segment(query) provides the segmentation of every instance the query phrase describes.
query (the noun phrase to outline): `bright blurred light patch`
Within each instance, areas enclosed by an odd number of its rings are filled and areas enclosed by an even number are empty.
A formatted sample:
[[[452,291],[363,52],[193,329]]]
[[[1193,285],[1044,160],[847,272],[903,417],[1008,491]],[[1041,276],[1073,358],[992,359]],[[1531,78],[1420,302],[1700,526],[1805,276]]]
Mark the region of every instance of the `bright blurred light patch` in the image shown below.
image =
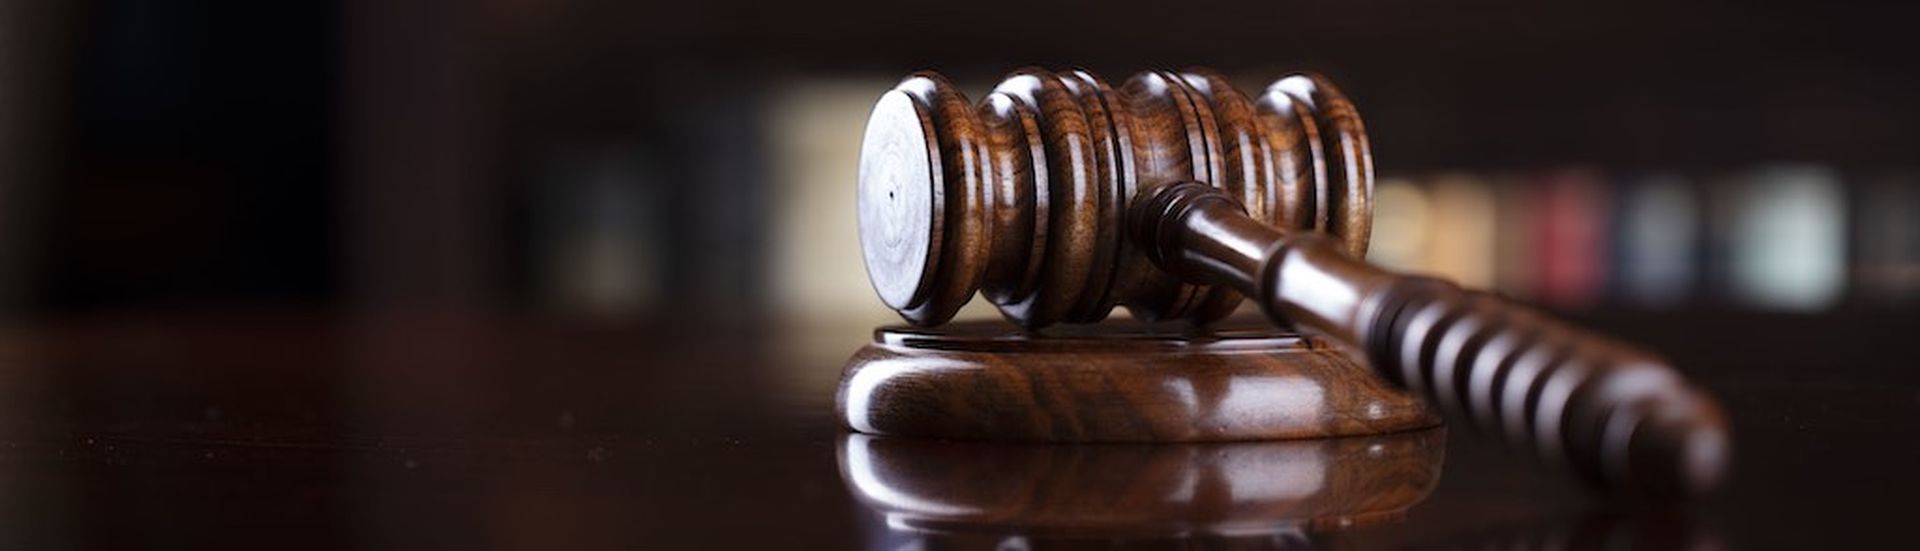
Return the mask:
[[[1483,180],[1465,173],[1450,173],[1422,182],[1399,178],[1382,179],[1376,186],[1374,197],[1375,217],[1368,259],[1382,266],[1401,271],[1439,276],[1476,288],[1489,288],[1494,282],[1497,214],[1493,189]]]
[[[855,175],[865,121],[878,95],[893,85],[891,78],[848,78],[798,81],[777,87],[768,127],[773,166],[774,234],[769,238],[775,276],[769,279],[778,310],[787,317],[858,329],[897,321],[878,299],[868,282],[859,245],[854,206]]]
[[[1425,191],[1410,180],[1388,177],[1377,182],[1373,195],[1375,215],[1367,258],[1372,262],[1392,269],[1414,272],[1429,272],[1427,263],[1430,205]]]
[[[1746,185],[1733,195],[1727,236],[1732,288],[1735,299],[1755,307],[1812,312],[1830,307],[1840,299],[1846,284],[1846,211],[1840,176],[1833,170],[1823,167],[1806,165],[1783,165],[1755,170]]]
[[[1430,210],[1429,246],[1427,264],[1431,271],[1466,286],[1478,289],[1491,288],[1495,282],[1496,231],[1498,216],[1494,191],[1485,180],[1466,173],[1450,173],[1435,178],[1428,191]]]

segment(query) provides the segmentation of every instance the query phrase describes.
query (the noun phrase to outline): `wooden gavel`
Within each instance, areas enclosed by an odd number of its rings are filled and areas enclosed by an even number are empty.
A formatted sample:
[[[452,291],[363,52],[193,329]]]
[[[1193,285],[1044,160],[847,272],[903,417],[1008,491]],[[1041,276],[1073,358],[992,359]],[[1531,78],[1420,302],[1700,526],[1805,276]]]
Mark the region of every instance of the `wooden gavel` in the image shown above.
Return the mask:
[[[1353,104],[1319,75],[1295,75],[1277,81],[1255,100],[1208,70],[1142,72],[1115,89],[1086,71],[1023,69],[1006,78],[975,107],[937,73],[914,73],[880,98],[866,127],[859,170],[858,209],[865,263],[881,300],[915,325],[943,324],[979,289],[1010,320],[1028,328],[1100,321],[1118,304],[1147,321],[1185,319],[1200,325],[1223,318],[1250,296],[1274,323],[1321,335],[1360,351],[1380,377],[1417,392],[1453,419],[1501,436],[1516,448],[1611,487],[1665,495],[1704,494],[1721,480],[1730,452],[1727,424],[1719,406],[1656,356],[1562,323],[1490,294],[1468,291],[1443,280],[1391,273],[1363,262],[1371,223],[1372,160],[1364,128]]]

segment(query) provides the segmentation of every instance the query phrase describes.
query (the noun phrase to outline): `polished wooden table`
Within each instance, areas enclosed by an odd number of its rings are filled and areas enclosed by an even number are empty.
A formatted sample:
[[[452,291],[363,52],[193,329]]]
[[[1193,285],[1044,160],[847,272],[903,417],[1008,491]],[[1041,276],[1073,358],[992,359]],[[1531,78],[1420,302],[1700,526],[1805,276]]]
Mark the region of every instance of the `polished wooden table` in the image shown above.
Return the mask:
[[[1920,487],[1920,389],[1913,372],[1909,353],[1851,352],[1856,359],[1822,364],[1821,354],[1784,353],[1791,361],[1754,367],[1752,350],[1702,348],[1676,355],[1677,363],[1724,399],[1736,422],[1738,455],[1731,486],[1708,501],[1677,507],[1608,502],[1559,475],[1523,463],[1464,428],[1365,441],[1210,448],[1096,447],[1033,449],[978,444],[860,441],[837,430],[831,409],[838,345],[794,348],[773,325],[702,323],[604,323],[441,313],[381,314],[271,309],[101,314],[9,324],[0,330],[0,546],[26,548],[98,547],[777,548],[1046,548],[1084,545],[1158,548],[1835,548],[1911,544],[1907,527]],[[1759,340],[1751,347],[1784,347],[1791,343]]]

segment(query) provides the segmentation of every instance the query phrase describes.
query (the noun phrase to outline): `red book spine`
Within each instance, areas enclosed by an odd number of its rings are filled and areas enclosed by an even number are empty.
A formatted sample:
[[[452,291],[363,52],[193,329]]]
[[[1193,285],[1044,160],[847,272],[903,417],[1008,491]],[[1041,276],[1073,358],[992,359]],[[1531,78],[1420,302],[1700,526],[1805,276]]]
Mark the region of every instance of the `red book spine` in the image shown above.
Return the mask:
[[[1535,215],[1537,278],[1535,288],[1541,300],[1551,305],[1563,307],[1587,307],[1599,300],[1606,286],[1609,247],[1607,226],[1608,198],[1604,182],[1598,174],[1583,170],[1564,170],[1545,175],[1536,187]]]

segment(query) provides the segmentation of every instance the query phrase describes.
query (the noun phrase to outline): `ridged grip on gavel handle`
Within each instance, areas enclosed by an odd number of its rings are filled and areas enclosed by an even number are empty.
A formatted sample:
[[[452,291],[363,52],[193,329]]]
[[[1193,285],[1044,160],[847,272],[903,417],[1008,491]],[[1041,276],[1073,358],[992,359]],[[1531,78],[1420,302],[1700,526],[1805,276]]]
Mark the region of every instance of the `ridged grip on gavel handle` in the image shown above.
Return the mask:
[[[1658,358],[1622,343],[1577,329],[1490,294],[1464,290],[1443,280],[1390,273],[1347,255],[1336,240],[1316,234],[1292,234],[1251,219],[1233,199],[1204,184],[1182,183],[1156,189],[1130,216],[1135,236],[1158,266],[1197,281],[1231,285],[1257,300],[1271,318],[1361,349],[1379,375],[1424,396],[1451,418],[1495,434],[1525,454],[1569,468],[1592,482],[1630,493],[1689,497],[1710,491],[1723,477],[1729,453],[1728,425],[1718,405]]]

